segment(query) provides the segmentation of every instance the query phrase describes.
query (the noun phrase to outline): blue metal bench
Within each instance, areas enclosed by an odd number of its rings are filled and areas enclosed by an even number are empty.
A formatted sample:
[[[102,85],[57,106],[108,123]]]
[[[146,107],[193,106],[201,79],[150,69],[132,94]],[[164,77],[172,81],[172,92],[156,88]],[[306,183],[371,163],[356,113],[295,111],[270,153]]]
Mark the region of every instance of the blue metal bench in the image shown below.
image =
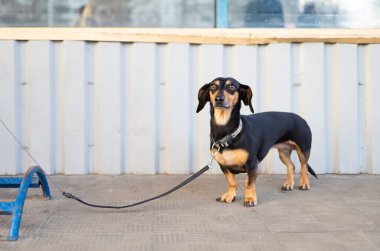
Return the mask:
[[[7,215],[13,215],[11,222],[9,233],[7,240],[14,241],[18,239],[19,227],[20,227],[22,214],[25,200],[29,187],[37,188],[41,186],[43,192],[43,196],[52,199],[48,184],[46,176],[43,170],[38,166],[34,166],[29,168],[23,178],[15,177],[0,177],[0,188],[19,188],[19,192],[15,201],[7,202],[0,202],[0,214]],[[33,177],[35,173],[38,177]]]

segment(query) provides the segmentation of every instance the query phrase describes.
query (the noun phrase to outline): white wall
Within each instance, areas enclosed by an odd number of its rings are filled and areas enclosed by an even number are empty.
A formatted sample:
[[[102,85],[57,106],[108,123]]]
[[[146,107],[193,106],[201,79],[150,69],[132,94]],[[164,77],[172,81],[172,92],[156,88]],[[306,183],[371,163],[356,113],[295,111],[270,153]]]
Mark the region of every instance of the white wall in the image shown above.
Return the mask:
[[[242,83],[251,85],[254,92],[254,107],[256,112],[273,110],[294,112],[303,116],[312,128],[313,142],[310,164],[317,173],[380,173],[380,112],[375,110],[380,107],[380,45],[331,44],[317,43],[279,43],[264,45],[237,45],[233,46],[213,45],[136,43],[64,41],[57,42],[0,40],[0,117],[24,144],[48,173],[82,174],[87,173],[115,174],[122,173],[187,173],[199,170],[209,159],[209,117],[208,108],[196,115],[198,87],[219,76],[232,76]],[[23,173],[33,163],[0,123],[0,174],[12,174]],[[286,169],[280,162],[274,149],[260,166],[260,171],[266,173],[285,173]],[[242,112],[250,113],[246,106]],[[297,157],[293,157],[298,168]],[[211,172],[219,172],[217,167]]]

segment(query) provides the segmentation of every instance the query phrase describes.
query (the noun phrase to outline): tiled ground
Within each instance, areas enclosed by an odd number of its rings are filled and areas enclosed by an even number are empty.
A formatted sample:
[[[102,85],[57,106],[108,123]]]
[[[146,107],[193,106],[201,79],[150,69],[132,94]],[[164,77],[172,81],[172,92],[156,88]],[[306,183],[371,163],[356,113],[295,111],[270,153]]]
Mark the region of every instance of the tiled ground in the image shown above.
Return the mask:
[[[289,192],[280,191],[280,187],[285,179],[285,175],[259,175],[257,182],[259,205],[253,208],[243,208],[243,199],[244,175],[238,176],[239,185],[237,201],[231,204],[219,203],[214,199],[226,191],[227,184],[223,175],[204,175],[180,190],[162,199],[130,209],[117,210],[89,208],[60,196],[57,190],[52,186],[54,199],[50,201],[43,198],[39,189],[31,189],[25,206],[19,240],[15,242],[6,242],[10,216],[0,216],[0,250],[137,250],[296,250],[380,250],[380,176],[372,175],[321,175],[318,181],[311,177],[311,191],[294,190]],[[119,205],[129,203],[152,196],[167,190],[185,179],[186,175],[123,175],[115,176],[93,175],[83,176],[52,176],[53,180],[67,191],[91,202]],[[0,201],[14,199],[17,189],[0,189]]]

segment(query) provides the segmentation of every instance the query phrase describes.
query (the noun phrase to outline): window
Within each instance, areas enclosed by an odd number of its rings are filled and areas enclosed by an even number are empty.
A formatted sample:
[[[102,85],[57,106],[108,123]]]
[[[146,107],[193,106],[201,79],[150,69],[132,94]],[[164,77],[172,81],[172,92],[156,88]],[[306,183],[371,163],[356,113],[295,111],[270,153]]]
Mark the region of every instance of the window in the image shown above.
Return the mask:
[[[228,6],[229,10],[229,27],[261,27],[266,28],[275,27],[296,28],[294,27],[305,28],[376,28],[380,27],[380,0],[363,0],[359,1],[351,0],[266,0],[254,0],[230,1]]]
[[[48,27],[138,27],[212,28],[216,26],[218,18],[224,18],[225,22],[221,27],[238,28],[252,27],[257,28],[271,28],[275,27],[294,28],[380,28],[380,0],[247,0],[116,0],[33,0],[0,0],[0,26],[7,27],[23,27],[27,26]]]
[[[0,12],[0,26],[11,27],[29,26],[48,27],[67,27],[71,26],[82,27],[175,27],[179,28],[184,27],[206,27],[210,28],[214,27],[214,0],[194,0],[190,1],[184,0],[109,0],[105,1],[101,0],[23,0],[0,0],[1,7]]]

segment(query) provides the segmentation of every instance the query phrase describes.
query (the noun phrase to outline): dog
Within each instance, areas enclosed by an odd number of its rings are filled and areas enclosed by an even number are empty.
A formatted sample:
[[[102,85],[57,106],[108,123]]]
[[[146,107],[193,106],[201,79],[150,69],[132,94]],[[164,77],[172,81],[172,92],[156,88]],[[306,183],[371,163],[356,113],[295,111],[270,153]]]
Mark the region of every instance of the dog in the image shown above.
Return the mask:
[[[258,173],[258,165],[264,158],[271,148],[277,148],[280,160],[287,166],[287,178],[281,189],[288,191],[294,189],[294,166],[290,157],[293,150],[297,152],[301,164],[300,185],[301,190],[309,190],[308,170],[316,179],[318,177],[308,163],[311,148],[312,136],[311,130],[306,121],[295,113],[281,112],[265,112],[248,115],[240,115],[241,101],[254,113],[252,102],[253,93],[250,87],[240,83],[232,77],[225,78],[219,77],[199,88],[197,113],[201,111],[209,101],[211,118],[210,123],[211,128],[210,137],[210,152],[215,154],[215,159],[219,164],[227,179],[229,188],[227,192],[217,199],[217,201],[230,203],[235,200],[237,185],[234,174],[247,173],[248,177],[245,183],[245,190],[244,206],[252,207],[257,205],[257,198],[255,184]]]

